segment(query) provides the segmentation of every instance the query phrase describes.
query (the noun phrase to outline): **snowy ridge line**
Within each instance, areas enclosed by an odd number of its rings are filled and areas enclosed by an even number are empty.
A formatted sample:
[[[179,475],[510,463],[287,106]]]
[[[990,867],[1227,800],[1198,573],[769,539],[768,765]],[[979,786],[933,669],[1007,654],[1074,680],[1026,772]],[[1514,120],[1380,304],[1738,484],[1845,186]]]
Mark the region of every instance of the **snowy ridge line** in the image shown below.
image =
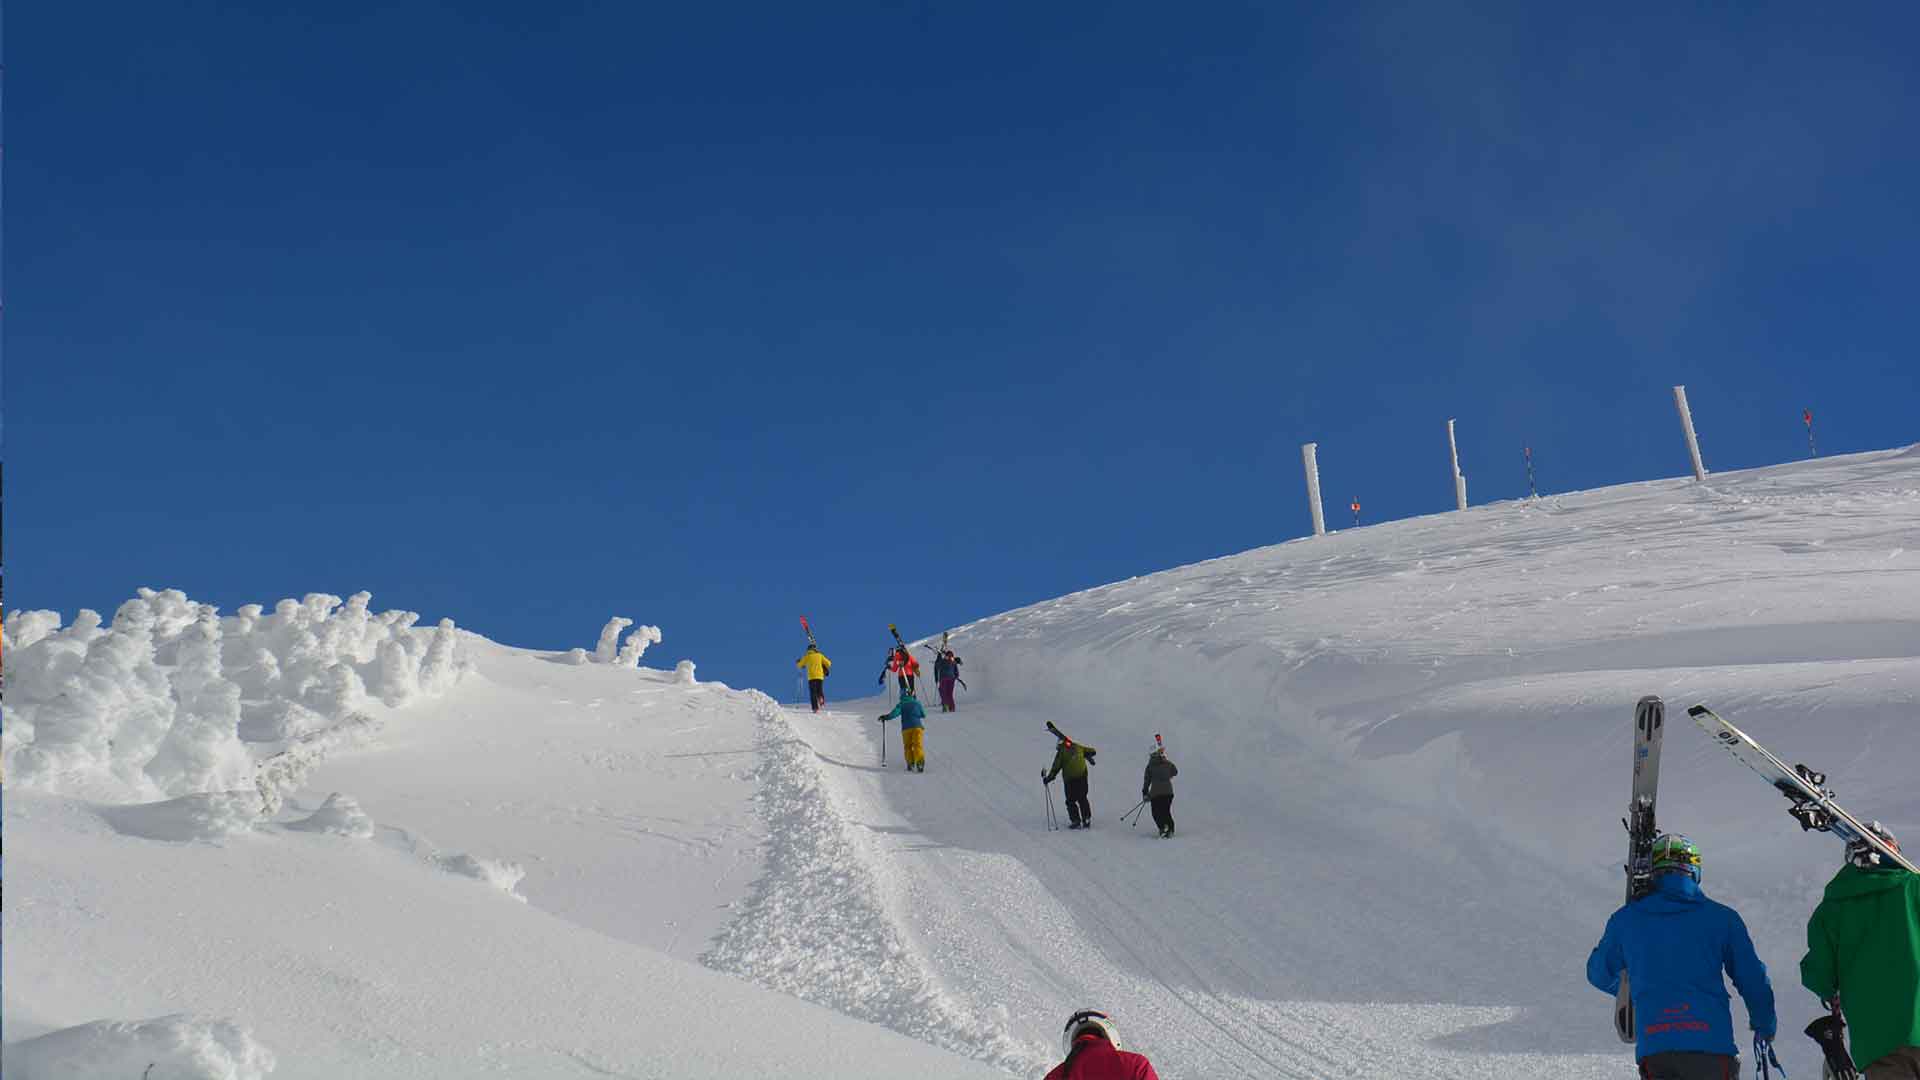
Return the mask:
[[[837,807],[817,752],[791,725],[783,707],[760,691],[748,691],[757,713],[760,760],[754,801],[769,830],[765,870],[734,918],[699,959],[708,966],[1024,1076],[1035,1064],[1033,1051],[1005,1034],[991,1020],[973,1015],[940,990],[883,901],[878,856],[867,830]]]

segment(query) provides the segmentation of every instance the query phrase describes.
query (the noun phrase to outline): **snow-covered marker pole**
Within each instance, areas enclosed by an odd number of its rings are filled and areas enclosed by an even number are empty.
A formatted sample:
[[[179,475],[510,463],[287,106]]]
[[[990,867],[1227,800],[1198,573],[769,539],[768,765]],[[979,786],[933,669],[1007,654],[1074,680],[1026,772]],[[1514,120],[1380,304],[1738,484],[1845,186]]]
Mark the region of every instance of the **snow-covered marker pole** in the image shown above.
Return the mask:
[[[1457,510],[1464,511],[1467,507],[1466,479],[1460,469],[1455,434],[1455,420],[1451,418],[1447,422],[1447,431],[1450,450],[1451,466]]]
[[[1317,443],[1302,444],[1302,454],[1310,512],[1314,536],[1322,536],[1326,534],[1317,463]]]
[[[1702,458],[1684,386],[1677,385],[1673,387],[1674,398],[1688,448],[1696,481],[1704,481],[1707,474]]]
[[[1803,420],[1807,430],[1810,457],[1817,456],[1817,451],[1814,434],[1812,413],[1810,409],[1804,409],[1803,414]]]
[[[1314,536],[1324,536],[1326,531],[1317,460],[1317,443],[1302,444],[1302,455],[1312,528]]]
[[[1538,498],[1530,446],[1523,447],[1523,453],[1530,496],[1532,498]]]

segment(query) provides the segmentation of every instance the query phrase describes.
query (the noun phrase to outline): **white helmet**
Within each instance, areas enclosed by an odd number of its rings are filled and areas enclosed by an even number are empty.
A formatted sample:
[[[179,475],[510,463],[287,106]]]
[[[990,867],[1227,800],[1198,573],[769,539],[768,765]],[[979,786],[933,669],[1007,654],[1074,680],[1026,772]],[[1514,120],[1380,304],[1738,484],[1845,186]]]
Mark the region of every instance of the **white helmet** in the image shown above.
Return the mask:
[[[1122,1048],[1116,1029],[1107,1015],[1095,1010],[1081,1010],[1072,1015],[1067,1021],[1063,1030],[1063,1053],[1068,1056],[1072,1054],[1076,1040],[1083,1034],[1094,1033],[1105,1039],[1117,1050]]]
[[[1866,869],[1876,868],[1882,864],[1882,858],[1878,850],[1864,838],[1849,842],[1847,849],[1848,859],[1854,866]],[[1878,821],[1873,821],[1866,824],[1866,829],[1885,844],[1889,848],[1896,852],[1901,850],[1900,845],[1893,833]]]

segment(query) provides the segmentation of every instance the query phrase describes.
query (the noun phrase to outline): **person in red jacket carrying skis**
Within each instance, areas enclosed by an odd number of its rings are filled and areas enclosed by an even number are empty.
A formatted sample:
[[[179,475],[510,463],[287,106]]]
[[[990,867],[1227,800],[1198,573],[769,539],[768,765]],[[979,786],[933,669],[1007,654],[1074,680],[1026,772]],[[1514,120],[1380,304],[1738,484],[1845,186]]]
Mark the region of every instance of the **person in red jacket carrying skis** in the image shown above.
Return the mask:
[[[1142,1055],[1122,1050],[1113,1024],[1106,1014],[1093,1010],[1082,1010],[1072,1015],[1066,1023],[1063,1034],[1064,1061],[1047,1074],[1045,1080],[1158,1080],[1158,1076],[1148,1059]]]
[[[889,651],[885,667],[878,681],[880,685],[884,685],[887,675],[891,673],[897,677],[899,688],[902,693],[917,693],[917,678],[920,668],[918,661],[911,655],[905,647],[901,646]]]

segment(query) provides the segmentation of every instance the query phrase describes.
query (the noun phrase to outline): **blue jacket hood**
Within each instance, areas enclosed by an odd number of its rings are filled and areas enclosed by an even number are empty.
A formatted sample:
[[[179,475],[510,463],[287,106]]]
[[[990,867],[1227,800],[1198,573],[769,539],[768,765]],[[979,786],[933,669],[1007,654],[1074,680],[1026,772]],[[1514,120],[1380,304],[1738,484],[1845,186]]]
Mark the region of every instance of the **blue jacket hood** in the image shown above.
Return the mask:
[[[1653,878],[1653,890],[1636,902],[1650,911],[1674,912],[1684,910],[1708,901],[1700,886],[1690,875],[1682,873],[1666,873]]]

